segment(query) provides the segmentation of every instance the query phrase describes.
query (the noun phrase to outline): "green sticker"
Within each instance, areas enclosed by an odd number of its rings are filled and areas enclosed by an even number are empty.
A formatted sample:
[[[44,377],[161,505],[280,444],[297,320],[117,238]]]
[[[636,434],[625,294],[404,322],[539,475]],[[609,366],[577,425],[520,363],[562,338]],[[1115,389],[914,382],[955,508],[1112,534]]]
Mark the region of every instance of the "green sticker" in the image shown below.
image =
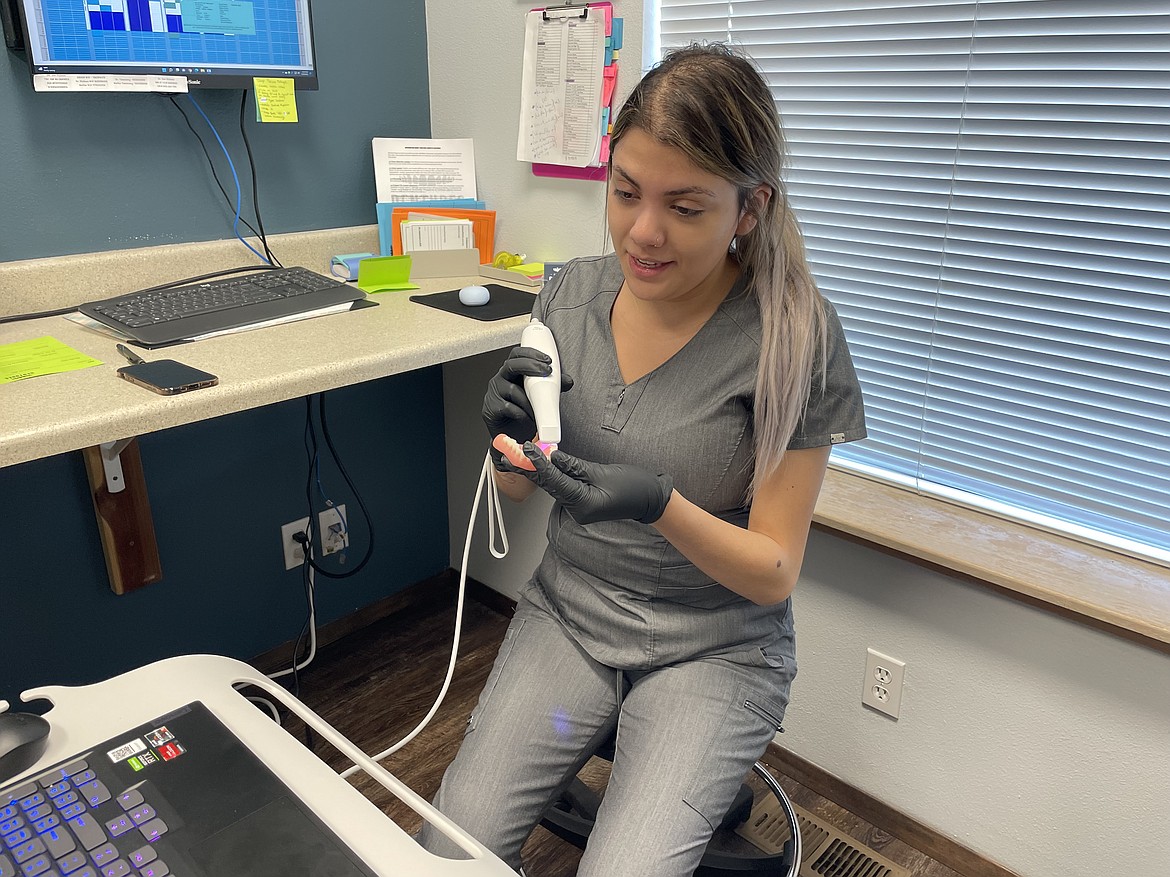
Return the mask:
[[[127,760],[127,764],[135,771],[141,771],[145,767],[137,757],[131,757]]]

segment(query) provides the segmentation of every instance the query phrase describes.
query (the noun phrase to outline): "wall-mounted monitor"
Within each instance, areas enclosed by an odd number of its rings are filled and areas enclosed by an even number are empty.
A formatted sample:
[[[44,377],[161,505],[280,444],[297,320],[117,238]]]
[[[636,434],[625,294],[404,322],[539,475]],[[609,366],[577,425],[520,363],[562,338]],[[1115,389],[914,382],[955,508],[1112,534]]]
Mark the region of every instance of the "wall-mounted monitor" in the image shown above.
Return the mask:
[[[26,51],[37,90],[185,90],[189,88],[250,88],[254,77],[290,78],[298,89],[316,89],[318,84],[309,0],[20,0]],[[146,82],[162,87],[144,88]]]

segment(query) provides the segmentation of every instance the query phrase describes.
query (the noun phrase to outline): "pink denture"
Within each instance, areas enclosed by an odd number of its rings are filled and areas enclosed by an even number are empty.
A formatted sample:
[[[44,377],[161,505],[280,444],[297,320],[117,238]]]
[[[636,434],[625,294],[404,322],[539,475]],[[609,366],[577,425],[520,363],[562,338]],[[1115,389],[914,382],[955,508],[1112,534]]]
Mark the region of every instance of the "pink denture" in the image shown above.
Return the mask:
[[[534,465],[523,453],[522,445],[505,434],[499,434],[493,439],[492,446],[503,454],[514,467],[531,471],[535,471]],[[557,444],[537,442],[537,446],[547,455],[557,448]]]

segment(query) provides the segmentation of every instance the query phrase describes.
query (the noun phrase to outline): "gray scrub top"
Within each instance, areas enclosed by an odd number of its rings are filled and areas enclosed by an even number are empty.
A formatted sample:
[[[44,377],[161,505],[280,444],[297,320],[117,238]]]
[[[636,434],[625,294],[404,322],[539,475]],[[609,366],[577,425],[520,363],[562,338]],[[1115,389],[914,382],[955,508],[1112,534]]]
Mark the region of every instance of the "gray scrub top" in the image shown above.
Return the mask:
[[[540,292],[533,314],[553,330],[563,370],[576,382],[561,398],[562,450],[583,459],[603,463],[629,463],[671,475],[676,489],[707,512],[746,528],[749,508],[743,505],[752,470],[752,413],[761,321],[755,300],[739,281],[711,318],[679,352],[656,369],[627,386],[621,376],[610,326],[610,311],[624,278],[616,255],[570,261]],[[628,520],[580,525],[557,503],[548,522],[548,548],[524,595],[549,609],[594,659],[621,670],[646,670],[694,658],[719,656],[788,669],[788,678],[795,674],[795,648],[789,602],[761,607],[723,587],[693,565],[651,526]],[[816,385],[790,448],[818,447],[866,437],[861,393],[836,312],[829,306],[828,383],[823,394]]]

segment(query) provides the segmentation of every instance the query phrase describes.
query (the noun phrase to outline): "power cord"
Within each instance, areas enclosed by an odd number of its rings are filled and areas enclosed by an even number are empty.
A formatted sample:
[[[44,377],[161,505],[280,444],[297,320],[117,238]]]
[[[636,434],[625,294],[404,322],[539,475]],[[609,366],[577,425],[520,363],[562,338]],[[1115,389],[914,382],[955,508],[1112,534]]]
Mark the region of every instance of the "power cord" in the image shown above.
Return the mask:
[[[29,320],[62,315],[72,313],[77,311],[77,307],[74,306],[52,310],[32,313],[12,315],[0,316],[0,324]]]
[[[315,609],[315,580],[312,569],[307,562],[312,549],[311,536],[306,532],[298,532],[292,536],[302,547],[306,561],[302,565],[302,579],[304,583],[308,613],[306,620],[294,645],[291,665],[288,669],[268,674],[269,678],[276,679],[291,675],[293,679],[293,693],[299,696],[299,672],[307,667],[315,657],[317,647]],[[309,642],[309,651],[302,662],[299,658],[302,643],[307,635]]]
[[[241,223],[259,239],[264,251],[263,256],[244,241],[236,230],[236,236],[255,254],[268,264],[261,266],[248,266],[220,271],[168,283],[136,291],[140,293],[152,292],[246,271],[269,270],[274,267],[284,267],[270,249],[260,211],[258,193],[258,183],[254,158],[245,123],[245,112],[248,89],[242,89],[240,106],[240,131],[247,155],[251,182],[252,207],[256,220],[256,228],[240,216],[240,193],[239,180],[227,150],[211,122],[192,97],[192,103],[207,122],[224,152],[235,179],[237,191],[237,201],[235,205],[235,223]],[[179,113],[201,147],[217,186],[231,208],[232,200],[219,177],[207,146],[174,96],[166,95],[170,102]],[[17,322],[69,314],[77,311],[77,306],[24,314],[0,316],[0,324]]]
[[[438,695],[425,716],[411,732],[394,744],[373,757],[373,761],[381,761],[405,746],[427,727],[444,701],[453,678],[461,636],[468,564],[475,523],[481,498],[487,485],[488,540],[490,553],[499,560],[508,554],[509,546],[497,485],[492,475],[493,467],[490,452],[484,458],[474,497],[464,545],[456,604],[456,614],[451,649],[445,676]],[[301,567],[305,576],[309,615],[294,647],[291,668],[268,675],[273,681],[288,676],[293,676],[293,694],[299,696],[299,672],[309,665],[315,657],[317,648],[313,572],[318,569],[312,560],[312,524],[305,530],[292,536],[303,548],[305,560]],[[306,634],[309,638],[309,651],[303,661],[298,660],[301,643]],[[306,726],[305,730],[307,746],[311,751],[314,747],[311,730]],[[342,777],[349,777],[360,769],[356,764],[340,773]],[[497,549],[497,528],[501,547]]]
[[[360,572],[368,563],[373,555],[375,543],[375,533],[373,521],[357,487],[348,473],[335,447],[328,423],[325,393],[320,393],[317,397],[322,436],[334,462],[357,502],[368,528],[368,541],[364,556],[353,568],[344,572],[334,572],[324,568],[315,561],[311,552],[306,552],[307,562],[315,572],[328,578],[337,579],[349,578]],[[311,397],[306,397],[306,444],[310,462],[305,495],[309,506],[310,538],[313,528],[314,505],[313,500],[314,483],[330,508],[336,508],[320,488],[319,461],[319,450],[313,425]],[[348,533],[350,528],[345,518],[341,516],[344,532]]]
[[[236,190],[235,213],[233,224],[233,232],[239,241],[256,256],[267,263],[272,263],[246,241],[240,233],[238,228],[241,218],[242,195],[239,178],[229,152],[214,125],[190,92],[187,93],[188,98],[205,122],[215,137],[227,161],[231,171]]]
[[[322,435],[336,465],[353,494],[366,519],[370,535],[366,554],[354,568],[344,573],[333,573],[318,566],[313,557],[313,490],[314,484],[329,508],[335,507],[326,495],[320,480],[319,451],[312,416],[312,399],[306,396],[305,442],[309,458],[309,470],[306,488],[310,514],[307,530],[294,534],[293,539],[302,546],[305,560],[302,565],[309,611],[308,617],[294,646],[291,668],[268,675],[273,680],[293,676],[293,694],[299,697],[299,672],[308,666],[315,657],[317,647],[314,590],[314,572],[333,578],[345,578],[355,575],[367,564],[373,552],[374,528],[366,506],[338,454],[329,430],[324,393],[318,395],[318,409]],[[379,762],[405,746],[426,728],[444,701],[454,675],[462,629],[468,564],[475,522],[486,484],[489,540],[489,551],[499,560],[507,555],[509,547],[498,490],[494,477],[491,456],[489,452],[484,458],[474,497],[464,545],[456,604],[456,616],[448,664],[439,693],[425,716],[411,732],[372,759]],[[303,660],[299,660],[301,644],[307,635],[310,649]],[[356,764],[341,773],[346,778],[360,769]],[[313,749],[311,732],[306,726],[307,745]],[[341,516],[343,534],[349,530],[346,520]],[[501,547],[497,548],[497,530]]]
[[[266,675],[274,681],[292,676],[291,690],[296,697],[300,697],[300,672],[311,664],[315,657],[317,649],[317,630],[315,610],[315,580],[313,570],[309,564],[312,549],[311,532],[297,532],[293,537],[302,547],[305,559],[301,567],[308,611],[306,620],[294,644],[291,665],[288,669]],[[306,746],[312,752],[315,748],[314,737],[307,723],[304,728]],[[308,654],[300,660],[301,644],[308,636]],[[278,724],[282,724],[276,709],[271,706]]]
[[[256,704],[264,707],[271,715],[273,719],[278,725],[282,725],[282,720],[276,707],[271,701],[266,698],[253,695],[247,695],[246,699]]]
[[[489,548],[493,556],[500,560],[508,553],[508,542],[497,487],[492,473],[494,469],[489,452],[485,457],[474,497],[463,551],[456,605],[456,614],[451,651],[445,676],[440,691],[428,712],[412,731],[393,745],[372,757],[374,761],[380,761],[395,753],[416,737],[430,722],[442,704],[452,681],[460,643],[465,597],[468,562],[477,513],[486,482],[488,486],[487,497],[488,508]],[[357,764],[341,772],[341,777],[348,777],[361,769]],[[495,546],[497,525],[503,547],[499,552]]]
[[[260,265],[241,266],[186,278],[170,281],[150,287],[133,291],[126,294],[142,294],[164,290],[230,275],[248,272],[269,271],[273,270],[274,266],[266,264]],[[73,306],[54,310],[32,313],[0,316],[0,324],[36,319],[73,313],[77,311],[77,306]]]
[[[323,569],[314,561],[313,490],[314,484],[329,508],[336,508],[341,522],[343,539],[348,532],[348,524],[345,517],[327,496],[321,483],[320,468],[320,455],[312,416],[313,410],[311,397],[306,397],[305,443],[309,458],[307,493],[309,508],[309,523],[303,531],[293,534],[292,538],[301,546],[304,558],[301,567],[308,610],[307,618],[294,644],[291,667],[268,675],[270,679],[279,680],[291,676],[291,689],[295,697],[300,697],[300,672],[310,665],[315,658],[317,650],[317,629],[315,607],[315,577],[317,573],[336,579],[351,577],[361,571],[372,556],[374,540],[374,527],[366,506],[336,450],[329,427],[324,393],[318,395],[318,412],[323,438],[337,467],[350,489],[366,520],[370,535],[366,553],[361,562],[348,572],[336,573]],[[306,726],[305,730],[307,747],[312,751],[314,744],[310,729]],[[308,650],[302,659],[302,644],[307,640]]]
[[[217,186],[229,207],[233,207],[232,200],[220,178],[205,141],[196,129],[188,116],[174,96],[169,94],[165,96],[182,117],[188,128],[199,144]],[[261,231],[254,227],[242,217],[240,221],[264,244],[265,252],[270,254],[265,237]],[[253,182],[255,185],[255,177],[253,173]],[[263,227],[258,219],[257,224]],[[270,256],[269,261],[275,262]]]
[[[247,133],[245,111],[247,100],[248,90],[243,88],[241,96],[239,121],[241,137],[248,159],[249,170],[252,184],[252,206],[259,230],[258,236],[263,246],[266,255],[269,262],[283,268],[283,266],[273,254],[269,247],[259,206],[258,185],[255,162]]]

